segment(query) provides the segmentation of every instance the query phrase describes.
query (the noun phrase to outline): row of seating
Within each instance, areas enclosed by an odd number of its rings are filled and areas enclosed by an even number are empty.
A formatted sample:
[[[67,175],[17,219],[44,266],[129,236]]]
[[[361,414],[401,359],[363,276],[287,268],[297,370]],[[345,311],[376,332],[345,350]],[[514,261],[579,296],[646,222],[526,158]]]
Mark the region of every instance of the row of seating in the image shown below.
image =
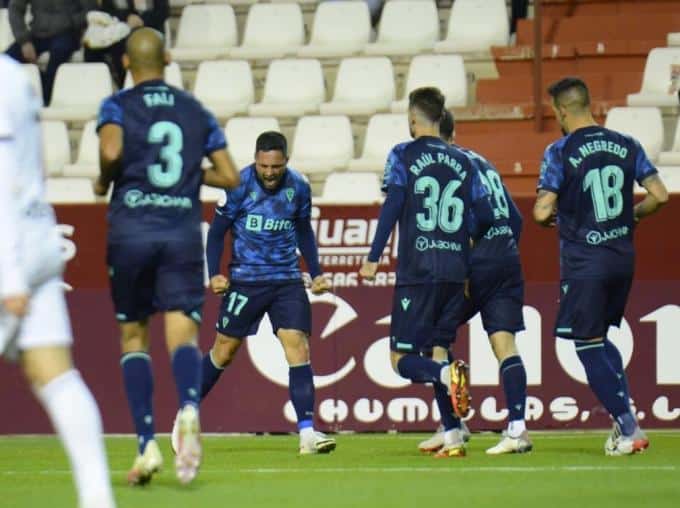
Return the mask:
[[[172,50],[173,58],[179,61],[195,61],[228,57],[240,59],[278,58],[291,55],[306,57],[338,57],[362,53],[370,55],[411,55],[424,51],[449,52],[486,51],[493,45],[507,45],[509,37],[508,15],[504,0],[457,0],[452,7],[445,39],[439,41],[440,23],[435,0],[395,0],[385,4],[378,29],[377,40],[372,43],[369,11],[365,2],[323,2],[316,9],[309,43],[305,46],[305,29],[301,7],[295,3],[253,4],[249,10],[241,45],[237,47],[238,33],[235,13],[232,7],[224,4],[190,5],[184,8],[180,18],[175,46]]]

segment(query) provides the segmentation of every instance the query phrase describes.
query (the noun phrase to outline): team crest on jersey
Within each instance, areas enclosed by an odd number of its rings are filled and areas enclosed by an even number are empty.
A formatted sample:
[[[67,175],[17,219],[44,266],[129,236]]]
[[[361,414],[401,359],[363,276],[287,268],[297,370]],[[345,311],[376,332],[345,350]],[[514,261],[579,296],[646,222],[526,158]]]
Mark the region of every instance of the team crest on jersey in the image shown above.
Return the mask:
[[[288,201],[291,202],[292,202],[293,198],[294,198],[295,192],[293,188],[286,188],[285,191],[285,195]]]

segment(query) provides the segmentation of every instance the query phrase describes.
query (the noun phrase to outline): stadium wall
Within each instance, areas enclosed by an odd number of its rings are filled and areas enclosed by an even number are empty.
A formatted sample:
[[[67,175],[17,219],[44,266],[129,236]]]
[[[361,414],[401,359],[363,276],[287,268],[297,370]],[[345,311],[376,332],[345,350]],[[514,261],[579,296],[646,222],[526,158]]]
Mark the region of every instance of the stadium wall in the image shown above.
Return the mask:
[[[430,388],[409,384],[392,372],[388,360],[389,315],[397,244],[391,239],[381,261],[383,277],[366,286],[356,276],[362,257],[367,253],[378,215],[378,206],[314,206],[313,217],[323,265],[335,282],[335,293],[313,298],[313,335],[311,340],[317,397],[319,427],[328,430],[383,431],[430,430],[437,426],[438,416]],[[674,196],[664,212],[644,222],[635,236],[638,251],[636,279],[622,328],[609,336],[621,349],[631,382],[636,409],[646,428],[667,428],[680,426],[680,343],[677,336],[680,325],[680,241],[675,220],[680,216],[680,196]],[[526,219],[521,248],[527,285],[525,315],[528,330],[519,336],[518,343],[528,370],[529,397],[527,415],[531,428],[608,428],[608,417],[586,386],[584,373],[569,341],[554,341],[552,331],[558,299],[558,245],[555,231],[540,229],[529,220],[533,197],[517,199]],[[101,205],[73,205],[56,207],[65,255],[69,259],[65,280],[74,289],[67,294],[75,336],[75,361],[100,403],[106,432],[132,432],[119,367],[118,333],[108,292],[105,259],[105,207]],[[202,406],[203,430],[214,432],[284,432],[294,430],[294,413],[288,401],[287,372],[283,354],[265,318],[256,337],[251,338]],[[470,361],[474,413],[469,422],[472,429],[501,429],[506,414],[496,365],[478,317],[461,329],[454,353]],[[0,369],[0,407],[6,407],[5,417],[0,420],[0,433],[50,433],[49,421],[33,399],[16,366],[4,363]],[[158,322],[152,324],[157,431],[169,431],[176,409],[176,395]],[[204,352],[212,345],[218,300],[207,294],[200,342]],[[206,222],[212,217],[212,206],[204,207]]]

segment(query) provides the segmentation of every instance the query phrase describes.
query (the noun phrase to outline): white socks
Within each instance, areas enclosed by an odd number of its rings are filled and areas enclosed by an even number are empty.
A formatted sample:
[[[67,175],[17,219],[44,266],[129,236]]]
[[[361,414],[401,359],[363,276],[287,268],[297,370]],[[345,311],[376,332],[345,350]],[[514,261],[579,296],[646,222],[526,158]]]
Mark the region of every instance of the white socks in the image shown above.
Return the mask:
[[[526,425],[524,420],[515,420],[509,422],[507,430],[509,437],[514,438],[519,438],[522,433],[526,430]]]
[[[94,398],[77,371],[72,369],[62,374],[43,387],[36,390],[36,394],[50,418],[55,429],[61,440],[69,458],[79,498],[80,508],[115,508],[102,433],[101,417]]]

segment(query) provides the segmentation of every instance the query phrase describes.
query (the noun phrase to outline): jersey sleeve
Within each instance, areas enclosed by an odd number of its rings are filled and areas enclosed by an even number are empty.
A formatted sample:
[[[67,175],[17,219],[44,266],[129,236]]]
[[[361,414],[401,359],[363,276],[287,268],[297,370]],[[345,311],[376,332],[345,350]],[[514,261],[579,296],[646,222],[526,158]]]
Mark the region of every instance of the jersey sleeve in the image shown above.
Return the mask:
[[[387,192],[388,187],[391,185],[401,186],[403,187],[407,185],[407,170],[402,157],[404,148],[401,144],[395,146],[388,155],[384,171],[382,188],[382,192]]]
[[[224,203],[217,206],[215,213],[226,218],[233,222],[236,218],[240,209],[240,207],[245,195],[245,185],[241,184],[236,189],[230,190],[225,190],[226,198]]]
[[[220,127],[216,119],[213,114],[205,110],[208,125],[206,138],[204,148],[204,154],[208,155],[216,151],[227,147],[227,141],[223,131]]]
[[[97,123],[97,132],[106,124],[115,124],[123,126],[123,110],[119,102],[115,96],[111,96],[103,101],[100,107]]]
[[[300,219],[309,219],[311,215],[311,189],[309,183],[301,178],[299,188],[300,195],[299,198],[299,207],[297,217]]]
[[[543,160],[541,166],[537,190],[545,190],[557,193],[559,192],[564,180],[564,173],[561,155],[553,143],[545,151]]]
[[[648,158],[644,149],[636,140],[635,143],[637,151],[635,161],[635,178],[639,185],[648,177],[658,173],[657,169]]]

